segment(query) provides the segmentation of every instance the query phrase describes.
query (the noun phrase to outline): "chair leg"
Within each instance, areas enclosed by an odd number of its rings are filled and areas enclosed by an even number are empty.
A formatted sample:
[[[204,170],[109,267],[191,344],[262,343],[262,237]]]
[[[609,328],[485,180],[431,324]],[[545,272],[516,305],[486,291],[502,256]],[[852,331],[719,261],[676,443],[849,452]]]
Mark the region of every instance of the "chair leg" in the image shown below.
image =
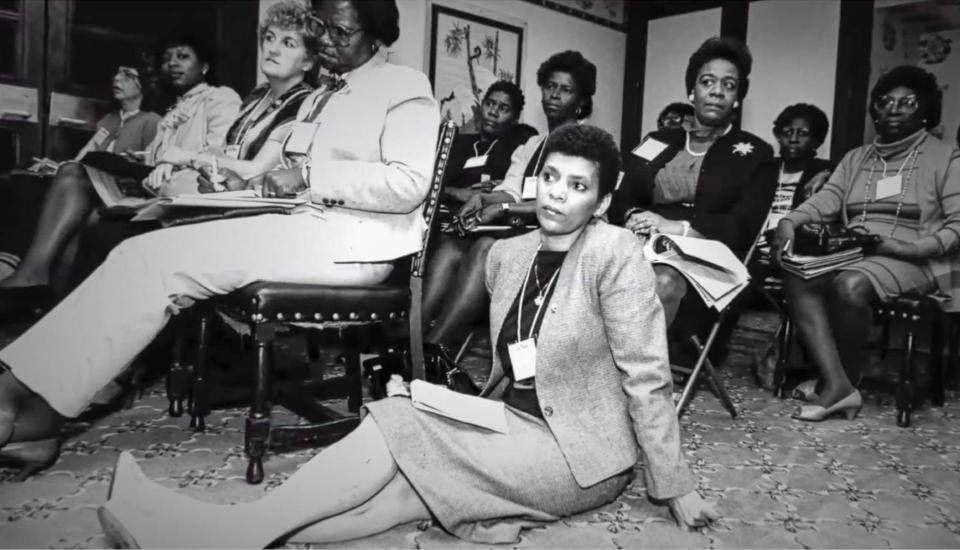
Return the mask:
[[[174,337],[171,364],[166,379],[166,387],[168,402],[168,414],[172,417],[181,417],[184,411],[184,401],[186,397],[189,383],[189,367],[183,363],[183,349],[188,324],[187,320],[178,320],[179,324]]]
[[[914,351],[914,330],[913,323],[908,324],[904,347],[905,349],[900,371],[896,398],[897,416],[897,425],[900,427],[909,427],[911,423],[911,415],[914,403],[913,357]]]
[[[787,379],[787,370],[793,339],[793,326],[789,316],[784,316],[778,336],[779,338],[778,344],[779,352],[774,374],[774,396],[781,399],[785,398],[785,387]]]
[[[948,314],[948,356],[944,366],[945,370],[944,383],[947,388],[955,391],[958,387],[958,370],[960,370],[960,365],[957,364],[960,359],[960,320],[953,314]]]
[[[347,407],[349,412],[354,413],[359,413],[362,402],[362,389],[363,385],[362,368],[360,361],[360,349],[357,335],[355,331],[348,329],[345,334],[345,342],[347,345],[346,356],[345,375],[349,391],[347,401]]]
[[[938,312],[933,312],[931,326],[930,349],[930,366],[932,388],[930,388],[931,402],[933,406],[942,407],[945,402],[945,393],[944,376],[943,347],[942,336],[943,330],[942,315]]]
[[[253,343],[255,348],[254,383],[252,400],[245,428],[245,451],[248,457],[248,465],[246,473],[246,481],[251,484],[260,484],[264,477],[263,460],[268,444],[270,429],[270,422],[268,398],[269,378],[271,373],[273,356],[272,351],[276,328],[272,325],[252,326]]]
[[[424,359],[422,325],[422,280],[418,278],[414,278],[411,282],[411,311],[408,319],[410,340],[411,375],[412,379],[426,380]]]
[[[737,418],[738,414],[736,407],[725,388],[725,386],[719,378],[709,358],[704,359],[703,367],[707,375],[707,381],[711,388],[718,397],[724,407],[729,413],[733,419]]]
[[[191,392],[191,428],[196,432],[205,432],[205,418],[210,412],[208,380],[208,360],[209,334],[211,318],[209,315],[201,315],[198,323],[197,340],[197,345],[195,357],[193,382]]]

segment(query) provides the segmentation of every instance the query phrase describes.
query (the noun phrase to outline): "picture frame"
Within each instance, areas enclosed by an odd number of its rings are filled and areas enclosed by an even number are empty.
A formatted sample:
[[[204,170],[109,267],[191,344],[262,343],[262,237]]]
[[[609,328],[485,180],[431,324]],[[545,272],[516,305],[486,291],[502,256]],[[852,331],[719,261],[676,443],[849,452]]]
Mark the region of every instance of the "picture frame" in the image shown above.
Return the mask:
[[[519,86],[525,43],[525,24],[514,19],[485,10],[467,12],[438,2],[430,3],[429,20],[430,36],[428,46],[428,74],[443,117],[457,123],[463,133],[476,131],[474,120],[485,90],[496,80],[510,80]]]

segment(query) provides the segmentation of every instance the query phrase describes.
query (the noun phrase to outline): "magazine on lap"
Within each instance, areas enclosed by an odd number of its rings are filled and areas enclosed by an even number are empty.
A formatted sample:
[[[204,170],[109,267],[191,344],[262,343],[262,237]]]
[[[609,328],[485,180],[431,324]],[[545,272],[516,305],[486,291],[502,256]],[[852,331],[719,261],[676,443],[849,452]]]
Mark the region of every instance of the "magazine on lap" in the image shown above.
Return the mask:
[[[750,279],[747,269],[726,245],[714,240],[658,233],[649,237],[644,246],[645,257],[653,264],[669,265],[682,274],[700,296],[706,305],[720,311],[727,307],[747,285]],[[657,251],[662,245],[666,250]]]

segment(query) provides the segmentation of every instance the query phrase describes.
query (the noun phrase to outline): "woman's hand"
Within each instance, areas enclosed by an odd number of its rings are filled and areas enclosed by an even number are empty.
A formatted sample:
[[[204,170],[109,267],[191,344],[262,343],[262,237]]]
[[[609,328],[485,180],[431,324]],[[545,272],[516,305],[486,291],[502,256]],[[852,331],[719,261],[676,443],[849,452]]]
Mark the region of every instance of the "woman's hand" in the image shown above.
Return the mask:
[[[628,218],[625,224],[626,228],[636,234],[648,235],[659,232],[669,221],[663,217],[655,213],[647,211],[639,211],[631,214]]]
[[[774,266],[779,268],[782,266],[781,262],[784,254],[789,255],[792,251],[795,234],[794,224],[787,220],[781,220],[775,230],[773,238],[770,242],[770,258],[771,262]]]
[[[205,170],[201,170],[198,176],[198,189],[200,193],[210,193],[228,191],[235,191],[247,188],[248,182],[246,181],[233,171],[227,168],[219,168],[217,177]]]
[[[483,209],[486,195],[481,193],[479,193],[471,196],[464,204],[458,213],[458,217],[465,220],[470,217],[475,216],[479,211]]]
[[[711,521],[720,518],[713,504],[705,502],[695,490],[689,493],[668,500],[668,505],[679,526],[688,529],[693,529],[705,526]]]
[[[306,189],[306,182],[303,181],[300,168],[292,168],[272,171],[265,174],[263,180],[261,195],[268,198],[275,197],[284,197],[296,195],[300,191]]]
[[[501,217],[505,211],[501,203],[487,205],[473,215],[466,218],[461,218],[461,226],[465,231],[469,231],[477,226],[491,223]]]
[[[386,385],[386,393],[387,397],[402,396],[410,397],[409,383],[403,380],[401,376],[397,374],[393,374],[387,382]]]
[[[171,146],[165,150],[158,162],[161,163],[167,163],[178,166],[186,166],[191,164],[195,157],[194,154],[184,149],[177,146]]]
[[[159,191],[162,186],[169,180],[172,174],[174,166],[168,163],[161,163],[156,166],[147,177],[145,181],[147,188],[155,192]]]
[[[891,237],[882,237],[880,243],[876,245],[872,252],[876,254],[909,260],[919,258],[919,252],[914,242],[906,241]]]

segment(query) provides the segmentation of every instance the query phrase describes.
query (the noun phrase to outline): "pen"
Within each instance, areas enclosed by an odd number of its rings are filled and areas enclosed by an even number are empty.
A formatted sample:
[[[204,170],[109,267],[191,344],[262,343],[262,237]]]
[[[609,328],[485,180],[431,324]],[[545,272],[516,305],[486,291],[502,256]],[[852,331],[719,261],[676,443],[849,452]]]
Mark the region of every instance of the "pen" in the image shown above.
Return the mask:
[[[790,254],[790,250],[791,240],[787,239],[782,249],[782,253],[789,256]]]

